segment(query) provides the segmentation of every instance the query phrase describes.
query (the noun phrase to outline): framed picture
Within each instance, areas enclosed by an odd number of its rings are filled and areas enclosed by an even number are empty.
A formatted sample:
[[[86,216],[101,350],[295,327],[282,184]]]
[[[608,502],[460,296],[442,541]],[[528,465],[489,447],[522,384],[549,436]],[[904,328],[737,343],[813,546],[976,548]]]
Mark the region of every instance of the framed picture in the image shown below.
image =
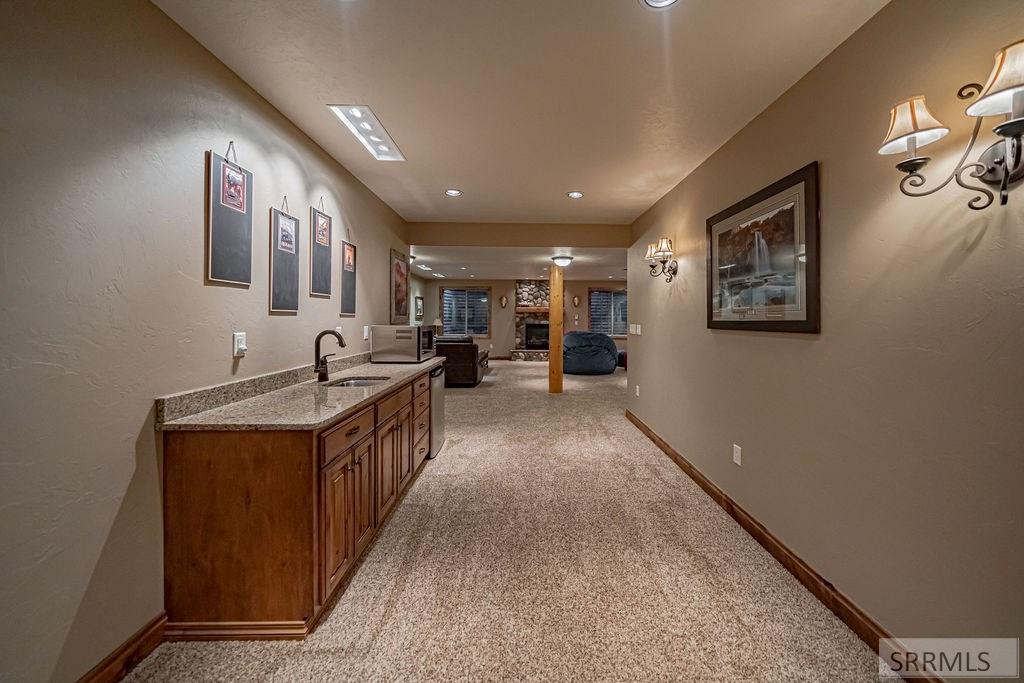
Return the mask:
[[[342,240],[341,245],[342,260],[341,277],[341,304],[340,315],[348,317],[356,315],[356,286],[357,250],[355,245]]]
[[[207,282],[249,286],[252,279],[252,198],[253,176],[251,172],[212,151],[207,151],[207,191],[208,201],[206,214],[207,224]]]
[[[420,296],[416,296],[414,299],[414,309],[415,319],[419,321],[423,320],[424,314],[424,298]]]
[[[270,259],[270,313],[297,313],[299,292],[299,219],[272,207],[270,213],[271,230]]]
[[[409,263],[407,255],[392,249],[390,253],[390,324],[409,324]]]
[[[717,329],[820,333],[820,289],[818,187],[818,163],[814,162],[707,219],[707,327]]]
[[[332,217],[316,208],[310,207],[310,272],[309,292],[311,296],[329,298],[331,294],[332,272]]]

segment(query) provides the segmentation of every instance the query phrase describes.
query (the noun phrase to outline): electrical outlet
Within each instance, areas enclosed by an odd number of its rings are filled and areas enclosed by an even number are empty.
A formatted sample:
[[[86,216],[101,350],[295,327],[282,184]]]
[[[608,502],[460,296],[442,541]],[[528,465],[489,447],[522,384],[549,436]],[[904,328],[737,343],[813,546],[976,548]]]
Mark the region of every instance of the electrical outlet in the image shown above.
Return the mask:
[[[739,445],[733,444],[733,462],[738,466],[742,466],[742,449]]]
[[[635,393],[636,397],[639,397],[640,395],[640,385],[638,384],[636,385],[635,386]]]
[[[364,326],[363,329],[363,339],[364,341],[369,340],[370,329],[369,326]]]
[[[233,358],[240,358],[245,356],[247,350],[246,333],[244,332],[234,332],[232,336],[233,350]]]

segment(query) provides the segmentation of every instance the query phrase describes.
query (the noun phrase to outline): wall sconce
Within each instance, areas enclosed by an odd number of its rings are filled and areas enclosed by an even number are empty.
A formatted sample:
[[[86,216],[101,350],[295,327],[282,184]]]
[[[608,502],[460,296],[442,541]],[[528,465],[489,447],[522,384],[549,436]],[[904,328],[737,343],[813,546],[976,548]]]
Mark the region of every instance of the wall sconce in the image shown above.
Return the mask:
[[[499,300],[500,305],[503,309],[507,307],[508,300],[507,296],[502,295]]]
[[[678,262],[672,259],[673,253],[672,241],[668,238],[660,238],[657,243],[649,243],[644,259],[650,262],[650,276],[657,277],[664,275],[666,282],[671,282],[678,272]]]
[[[896,165],[897,169],[906,174],[899,186],[901,193],[913,197],[924,197],[939,191],[953,180],[961,187],[979,193],[967,203],[972,210],[983,210],[994,202],[994,193],[982,185],[972,184],[963,178],[965,174],[987,185],[999,188],[1000,205],[1007,204],[1009,186],[1024,178],[1021,147],[1024,130],[1024,39],[999,50],[995,56],[995,64],[986,84],[968,83],[958,90],[957,97],[962,100],[978,98],[964,110],[967,115],[976,118],[972,136],[956,167],[943,182],[929,190],[913,191],[926,183],[926,179],[920,172],[931,158],[917,155],[918,148],[939,140],[950,131],[927,111],[924,96],[916,96],[899,103],[891,110],[889,128],[879,152],[884,155],[906,152],[908,157]],[[965,163],[975,145],[984,117],[1006,115],[1006,120],[993,128],[993,132],[1003,138],[983,151],[977,161]]]
[[[573,307],[578,308],[580,303],[580,299],[578,295],[574,295],[572,298]]]

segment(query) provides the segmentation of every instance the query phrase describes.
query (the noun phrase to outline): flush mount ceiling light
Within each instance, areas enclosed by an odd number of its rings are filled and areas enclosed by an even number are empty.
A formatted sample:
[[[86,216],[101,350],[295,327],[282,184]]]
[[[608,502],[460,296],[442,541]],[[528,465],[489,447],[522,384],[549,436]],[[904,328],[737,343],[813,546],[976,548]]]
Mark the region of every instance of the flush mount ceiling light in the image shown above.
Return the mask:
[[[986,84],[968,83],[957,90],[957,97],[962,100],[977,98],[964,112],[976,119],[973,132],[958,164],[944,181],[929,190],[914,191],[926,184],[926,178],[920,172],[931,159],[917,154],[918,148],[941,139],[950,131],[929,113],[923,96],[910,97],[891,109],[889,129],[878,152],[883,155],[905,153],[908,157],[896,164],[897,170],[906,174],[899,184],[900,191],[907,196],[924,197],[937,192],[954,180],[961,187],[977,194],[967,202],[970,209],[981,210],[993,204],[996,194],[984,186],[964,179],[964,175],[992,187],[998,187],[1000,205],[1007,205],[1009,186],[1024,179],[1024,162],[1021,149],[1024,136],[1024,40],[1020,40],[998,51],[995,56],[995,64]],[[967,162],[978,136],[984,117],[1005,115],[1005,120],[992,129],[1002,140],[985,149],[975,161]]]
[[[327,105],[350,131],[377,160],[384,161],[405,161],[405,157],[369,107],[364,105],[348,105]]]
[[[678,0],[639,0],[640,4],[651,9],[663,9],[675,4]]]
[[[562,255],[551,258],[552,260],[557,266],[562,267],[566,267],[570,265],[573,260],[573,256]]]
[[[578,200],[584,198],[584,193],[577,190],[567,192],[567,196],[571,199]]]
[[[463,191],[455,188],[449,188],[444,191],[444,194],[449,197],[455,198],[463,196]]]

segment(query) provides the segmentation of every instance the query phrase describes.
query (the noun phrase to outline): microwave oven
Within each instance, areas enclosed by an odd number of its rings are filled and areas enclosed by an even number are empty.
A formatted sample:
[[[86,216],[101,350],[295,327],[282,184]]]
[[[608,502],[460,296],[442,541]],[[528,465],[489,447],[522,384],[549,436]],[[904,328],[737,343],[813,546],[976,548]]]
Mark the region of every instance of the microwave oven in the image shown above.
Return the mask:
[[[372,325],[370,329],[370,363],[419,363],[435,356],[434,339],[434,330],[428,327],[409,325]]]

